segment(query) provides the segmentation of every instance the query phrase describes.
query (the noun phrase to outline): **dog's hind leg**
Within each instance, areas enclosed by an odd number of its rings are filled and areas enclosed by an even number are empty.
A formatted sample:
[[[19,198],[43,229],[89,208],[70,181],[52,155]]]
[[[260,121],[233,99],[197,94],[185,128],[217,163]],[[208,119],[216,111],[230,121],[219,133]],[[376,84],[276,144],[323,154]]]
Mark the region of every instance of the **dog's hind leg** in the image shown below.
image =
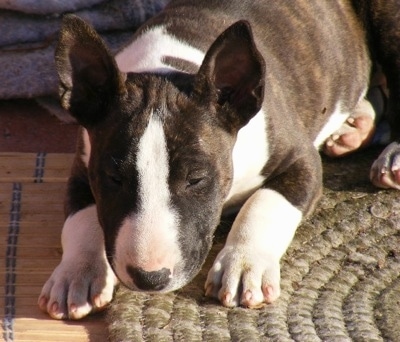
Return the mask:
[[[331,157],[340,157],[369,145],[373,137],[375,130],[375,112],[372,106],[368,100],[364,99],[356,106],[354,111],[338,130],[327,139],[323,148],[323,153]]]
[[[367,30],[369,44],[372,57],[382,66],[382,70],[387,80],[387,86],[389,90],[389,95],[387,117],[390,127],[392,143],[387,147],[383,151],[376,161],[373,163],[370,174],[371,181],[378,187],[400,189],[400,19],[400,0],[353,0],[352,2],[355,9]]]
[[[353,112],[343,125],[326,140],[322,150],[323,153],[331,157],[341,157],[360,149],[367,147],[372,144],[387,144],[389,140],[386,133],[387,129],[382,129],[386,125],[382,125],[382,118],[386,115],[388,98],[388,94],[386,86],[386,79],[382,72],[377,69],[372,74],[370,86],[365,99],[361,100],[356,107]]]

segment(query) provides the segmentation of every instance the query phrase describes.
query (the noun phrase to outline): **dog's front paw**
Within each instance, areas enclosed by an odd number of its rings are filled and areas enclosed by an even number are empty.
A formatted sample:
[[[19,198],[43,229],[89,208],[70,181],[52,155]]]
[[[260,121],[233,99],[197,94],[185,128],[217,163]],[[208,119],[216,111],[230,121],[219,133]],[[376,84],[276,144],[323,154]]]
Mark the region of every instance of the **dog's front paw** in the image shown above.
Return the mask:
[[[275,258],[264,251],[255,250],[247,246],[225,246],[218,255],[209,273],[205,286],[207,296],[218,298],[224,306],[231,307],[241,305],[245,307],[254,308],[259,307],[265,303],[270,303],[276,300],[280,294],[280,268],[279,259]]]
[[[93,312],[103,309],[111,301],[116,280],[114,273],[106,260],[100,260],[96,263],[85,262],[77,259],[72,259],[68,260],[64,260],[59,264],[43,287],[38,302],[40,309],[48,313],[51,317],[58,319],[79,319]]]

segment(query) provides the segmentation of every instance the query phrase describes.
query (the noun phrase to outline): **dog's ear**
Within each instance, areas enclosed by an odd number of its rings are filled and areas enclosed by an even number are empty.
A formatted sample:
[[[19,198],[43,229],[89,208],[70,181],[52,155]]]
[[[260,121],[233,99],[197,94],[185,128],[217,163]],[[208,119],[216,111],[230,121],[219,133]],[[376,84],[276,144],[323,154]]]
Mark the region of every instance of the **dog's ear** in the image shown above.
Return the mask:
[[[212,90],[216,91],[218,105],[222,106],[229,105],[237,115],[236,120],[240,127],[244,125],[260,110],[264,95],[265,73],[265,62],[255,45],[250,25],[247,21],[238,21],[227,29],[217,38],[208,51],[201,66],[197,76],[197,90],[201,92]]]
[[[60,32],[58,45],[56,49],[56,66],[60,81],[60,93],[61,103],[64,108],[70,111],[77,121],[88,129],[103,119],[107,113],[109,106],[118,95],[122,94],[125,90],[124,79],[125,75],[121,74],[112,55],[104,42],[92,27],[91,27],[81,19],[74,15],[66,15],[63,19],[62,26]]]

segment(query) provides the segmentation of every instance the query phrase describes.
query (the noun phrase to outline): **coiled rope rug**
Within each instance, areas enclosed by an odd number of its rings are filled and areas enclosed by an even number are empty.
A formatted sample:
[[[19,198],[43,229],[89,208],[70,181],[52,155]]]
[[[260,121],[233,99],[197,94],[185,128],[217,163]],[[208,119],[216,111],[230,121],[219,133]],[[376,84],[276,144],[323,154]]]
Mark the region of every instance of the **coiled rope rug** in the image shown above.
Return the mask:
[[[257,310],[240,308],[230,309],[224,308],[216,302],[203,296],[203,286],[207,272],[227,233],[227,227],[222,227],[217,233],[215,245],[202,271],[188,286],[172,294],[162,295],[153,295],[134,293],[121,288],[117,290],[116,297],[108,314],[110,341],[340,341],[400,341],[400,193],[393,190],[376,190],[368,180],[369,166],[378,152],[373,150],[339,160],[324,162],[324,194],[314,214],[300,227],[288,252],[282,260],[282,295],[277,302]]]

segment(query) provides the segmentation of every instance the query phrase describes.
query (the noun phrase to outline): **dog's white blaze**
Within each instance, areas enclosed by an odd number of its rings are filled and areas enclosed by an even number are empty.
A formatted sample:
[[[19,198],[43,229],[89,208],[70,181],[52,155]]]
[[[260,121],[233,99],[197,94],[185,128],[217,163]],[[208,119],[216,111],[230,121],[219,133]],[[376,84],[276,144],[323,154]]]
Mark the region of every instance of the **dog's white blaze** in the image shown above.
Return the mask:
[[[118,233],[116,241],[116,265],[119,276],[125,272],[126,263],[141,268],[147,271],[157,271],[164,267],[172,269],[180,259],[180,255],[178,243],[178,217],[171,207],[170,202],[170,195],[168,183],[169,172],[168,155],[165,136],[161,122],[152,115],[148,125],[139,142],[136,165],[139,176],[139,191],[138,191],[140,207],[138,211],[125,219]]]
[[[232,186],[227,198],[226,205],[227,208],[238,205],[253,191],[259,187],[265,179],[259,174],[265,165],[269,157],[267,130],[264,110],[260,110],[250,121],[250,122],[239,131],[232,155],[233,161],[233,169],[234,174]]]
[[[86,129],[82,128],[82,141],[83,145],[81,153],[81,158],[86,167],[88,167],[91,153],[91,145],[88,132]]]
[[[256,250],[260,248],[266,251],[272,257],[280,259],[287,249],[292,240],[296,230],[302,219],[302,212],[291,204],[282,194],[270,189],[259,189],[246,201],[235,220],[227,239],[226,245],[243,245],[250,246]]]
[[[172,36],[167,33],[164,27],[158,26],[151,29],[145,32],[129,45],[127,46],[116,55],[116,61],[120,70],[124,72],[143,72],[147,71],[160,72],[168,72],[175,69],[174,68],[162,62],[163,57],[167,56],[180,58],[201,66],[205,53]]]

